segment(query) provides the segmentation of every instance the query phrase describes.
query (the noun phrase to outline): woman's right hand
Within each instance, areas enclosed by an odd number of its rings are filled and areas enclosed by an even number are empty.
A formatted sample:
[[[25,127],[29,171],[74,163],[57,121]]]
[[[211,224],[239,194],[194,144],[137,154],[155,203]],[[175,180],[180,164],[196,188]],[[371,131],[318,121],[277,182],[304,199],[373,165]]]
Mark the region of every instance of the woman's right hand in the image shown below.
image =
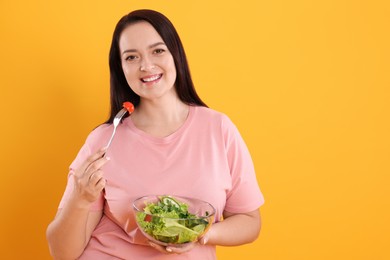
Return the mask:
[[[100,194],[105,187],[106,181],[103,177],[103,173],[102,168],[109,159],[109,157],[104,157],[105,149],[100,149],[100,150],[88,157],[84,163],[77,169],[72,171],[71,173],[74,179],[74,188],[72,196],[75,200],[84,205],[88,206],[99,198]]]
[[[97,200],[101,195],[101,193],[105,186],[106,181],[103,177],[102,167],[110,158],[104,157],[105,149],[101,149],[87,158],[78,169],[70,171],[74,181],[74,188],[68,201],[63,208],[59,209],[55,218],[49,225],[47,231],[47,238],[49,242],[49,248],[54,259],[77,259],[81,255],[89,241],[92,233],[100,221],[103,214],[103,210],[97,211],[90,211],[91,204]]]

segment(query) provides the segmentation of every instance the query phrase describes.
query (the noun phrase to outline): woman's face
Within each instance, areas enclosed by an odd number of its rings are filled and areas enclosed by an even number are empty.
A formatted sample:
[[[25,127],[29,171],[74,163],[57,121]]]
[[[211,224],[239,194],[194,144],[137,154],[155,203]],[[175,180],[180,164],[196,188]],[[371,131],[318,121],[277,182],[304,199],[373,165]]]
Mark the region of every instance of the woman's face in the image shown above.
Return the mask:
[[[176,95],[174,85],[176,78],[176,71],[174,61],[172,56],[160,35],[156,31],[153,26],[146,22],[138,22],[128,26],[122,33],[119,40],[119,45],[122,68],[128,84],[133,91],[143,99],[157,99],[166,95]]]

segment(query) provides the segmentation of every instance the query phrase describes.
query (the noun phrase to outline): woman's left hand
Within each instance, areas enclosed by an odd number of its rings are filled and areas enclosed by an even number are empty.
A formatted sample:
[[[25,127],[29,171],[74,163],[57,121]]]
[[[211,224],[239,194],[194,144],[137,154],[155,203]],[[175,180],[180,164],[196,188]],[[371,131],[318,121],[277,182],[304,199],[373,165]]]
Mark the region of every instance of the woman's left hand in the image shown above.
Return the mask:
[[[202,237],[198,242],[194,243],[183,244],[178,246],[168,246],[166,247],[155,243],[151,241],[149,241],[149,245],[159,251],[166,254],[181,254],[187,252],[191,250],[195,247],[200,245],[204,245],[207,243],[207,239],[206,237]]]
[[[149,242],[149,245],[159,251],[166,254],[181,254],[189,251],[193,249],[199,243],[189,243],[185,245],[181,245],[180,247],[171,246],[167,246],[167,247],[151,242]]]

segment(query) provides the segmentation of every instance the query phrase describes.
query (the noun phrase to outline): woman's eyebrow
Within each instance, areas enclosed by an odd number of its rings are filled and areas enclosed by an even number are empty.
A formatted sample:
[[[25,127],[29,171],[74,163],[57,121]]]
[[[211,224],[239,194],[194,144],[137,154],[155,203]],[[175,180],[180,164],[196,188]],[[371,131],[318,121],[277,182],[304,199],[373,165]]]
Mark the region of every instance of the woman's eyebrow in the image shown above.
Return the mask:
[[[153,48],[158,46],[161,45],[165,45],[165,43],[163,42],[159,42],[155,43],[149,46],[149,48]]]
[[[147,47],[150,49],[156,47],[160,45],[165,45],[163,46],[167,45],[163,42],[159,42],[152,44]],[[122,55],[129,52],[137,52],[137,50],[135,49],[126,49],[128,50],[124,50],[122,53]]]

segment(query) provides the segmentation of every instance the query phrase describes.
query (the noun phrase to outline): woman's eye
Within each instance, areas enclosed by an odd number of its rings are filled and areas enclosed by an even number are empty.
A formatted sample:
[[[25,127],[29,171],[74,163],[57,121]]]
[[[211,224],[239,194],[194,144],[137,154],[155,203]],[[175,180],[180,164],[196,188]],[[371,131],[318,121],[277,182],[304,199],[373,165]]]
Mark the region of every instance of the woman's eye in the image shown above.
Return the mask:
[[[128,61],[132,61],[136,59],[136,56],[132,55],[130,55],[126,57],[125,60]]]
[[[163,49],[156,49],[154,52],[154,53],[159,54],[161,54],[165,52],[165,50]]]

